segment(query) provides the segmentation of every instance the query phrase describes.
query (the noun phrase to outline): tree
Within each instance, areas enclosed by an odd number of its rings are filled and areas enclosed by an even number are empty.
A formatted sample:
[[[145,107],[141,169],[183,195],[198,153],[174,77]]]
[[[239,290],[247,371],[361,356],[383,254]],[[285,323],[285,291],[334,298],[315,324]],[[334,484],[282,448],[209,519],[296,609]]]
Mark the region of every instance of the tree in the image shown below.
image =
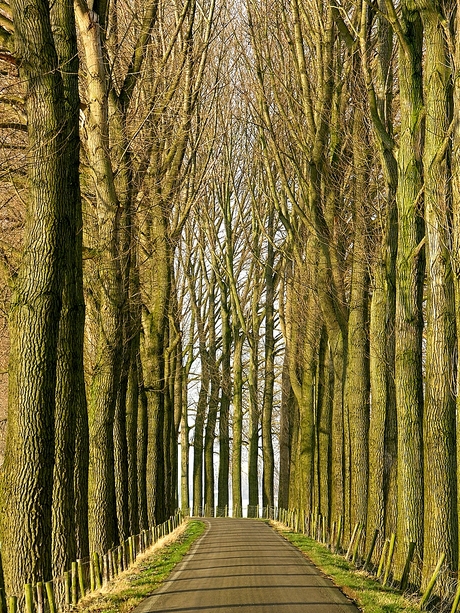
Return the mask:
[[[10,321],[11,346],[9,376],[9,407],[7,445],[2,477],[4,568],[6,590],[11,594],[21,594],[25,583],[51,579],[52,562],[52,490],[49,484],[53,481],[56,383],[58,339],[65,271],[69,260],[77,251],[74,225],[69,224],[68,219],[75,219],[75,211],[68,207],[71,202],[75,207],[73,176],[69,169],[70,159],[66,137],[75,132],[75,114],[66,113],[64,88],[48,5],[40,1],[12,2],[16,52],[21,74],[27,89],[27,119],[29,143],[28,160],[28,210],[22,257],[12,298]],[[63,25],[71,30],[71,23],[64,21]],[[69,97],[69,104],[73,106],[75,101]]]

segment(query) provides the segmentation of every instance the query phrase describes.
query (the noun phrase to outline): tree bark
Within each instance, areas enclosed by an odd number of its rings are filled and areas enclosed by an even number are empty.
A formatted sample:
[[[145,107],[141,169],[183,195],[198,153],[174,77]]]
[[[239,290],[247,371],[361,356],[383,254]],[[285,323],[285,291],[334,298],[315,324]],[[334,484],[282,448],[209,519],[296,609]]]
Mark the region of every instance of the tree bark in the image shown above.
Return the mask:
[[[242,469],[242,432],[243,410],[242,402],[243,398],[242,356],[244,337],[237,328],[234,332],[233,375],[233,433],[232,456],[232,485],[233,517],[242,517],[242,485],[241,481]]]
[[[398,159],[398,185],[396,195],[398,214],[398,247],[396,267],[395,379],[398,432],[398,523],[397,535],[396,578],[402,574],[408,543],[415,542],[420,556],[423,550],[423,501],[420,494],[423,490],[422,415],[423,401],[422,378],[422,304],[424,259],[422,251],[423,227],[420,197],[422,184],[423,100],[421,79],[422,71],[422,28],[419,13],[410,9],[408,4],[403,3],[402,12],[404,39],[400,41],[399,68],[401,120],[400,141]]]
[[[425,34],[424,97],[426,117],[423,161],[425,186],[424,193],[426,232],[427,297],[426,308],[426,360],[425,399],[423,420],[424,490],[424,539],[422,589],[427,586],[440,555],[445,553],[448,569],[457,570],[458,550],[458,537],[456,465],[455,402],[453,384],[456,374],[455,346],[456,342],[454,292],[449,248],[450,238],[451,207],[449,190],[450,172],[447,154],[443,152],[450,119],[450,102],[451,78],[444,29],[440,16],[442,10],[441,3],[435,3],[439,13],[423,1],[419,2]],[[448,579],[439,578],[436,588],[439,594],[448,591]]]
[[[54,461],[54,421],[57,351],[62,292],[68,249],[75,250],[67,218],[71,198],[67,156],[61,153],[66,150],[65,136],[72,131],[73,117],[68,129],[66,124],[64,88],[51,27],[48,3],[37,0],[17,0],[12,3],[15,32],[16,55],[21,76],[26,88],[29,147],[28,152],[28,209],[22,257],[11,302],[10,321],[10,347],[7,439],[2,478],[2,547],[5,587],[7,594],[22,596],[24,584],[51,579],[52,563],[52,489]]]
[[[367,134],[362,134],[364,117],[361,109],[356,107],[353,121],[353,163],[355,179],[353,221],[353,256],[349,308],[347,362],[344,396],[350,427],[350,527],[360,523],[366,525],[368,497],[368,478],[369,474],[368,453],[369,413],[369,378],[367,310],[368,302],[368,267],[367,260],[368,246],[366,238],[366,221],[367,217],[365,195],[369,177],[367,172],[369,152]]]
[[[87,522],[87,475],[88,467],[86,446],[77,448],[81,458],[76,459],[76,437],[77,419],[87,429],[87,414],[83,362],[83,350],[85,307],[83,297],[82,272],[82,215],[79,179],[79,107],[78,74],[79,66],[74,13],[72,5],[66,2],[60,1],[53,4],[50,14],[54,39],[64,87],[65,107],[67,118],[65,140],[66,150],[60,153],[66,159],[69,185],[69,200],[68,229],[70,241],[64,268],[64,285],[58,343],[55,427],[55,464],[53,476],[53,576],[60,576],[77,557],[77,544],[79,553],[88,551]]]

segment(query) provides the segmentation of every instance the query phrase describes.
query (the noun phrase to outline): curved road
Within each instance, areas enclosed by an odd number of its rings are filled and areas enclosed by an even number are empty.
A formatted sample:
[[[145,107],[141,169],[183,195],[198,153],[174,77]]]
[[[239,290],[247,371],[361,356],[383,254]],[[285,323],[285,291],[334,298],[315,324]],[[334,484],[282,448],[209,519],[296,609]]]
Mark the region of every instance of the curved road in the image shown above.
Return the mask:
[[[134,613],[237,613],[358,613],[358,609],[296,549],[266,524],[255,520],[223,518],[204,519],[209,528],[192,548],[162,587],[135,609]]]

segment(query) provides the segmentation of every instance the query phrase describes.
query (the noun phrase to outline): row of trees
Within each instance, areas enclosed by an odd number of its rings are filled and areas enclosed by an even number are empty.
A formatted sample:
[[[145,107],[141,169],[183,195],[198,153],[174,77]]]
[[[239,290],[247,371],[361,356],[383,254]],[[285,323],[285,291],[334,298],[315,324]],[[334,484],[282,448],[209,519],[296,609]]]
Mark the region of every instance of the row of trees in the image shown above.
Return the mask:
[[[3,228],[10,231],[0,244],[3,278],[10,286],[10,349],[7,447],[2,472],[2,545],[7,591],[20,594],[23,584],[62,573],[74,558],[106,550],[128,535],[166,519],[179,504],[198,512],[231,506],[235,515],[242,512],[245,466],[251,515],[257,505],[299,508],[325,516],[330,524],[341,516],[346,536],[359,521],[371,538],[378,528],[381,542],[394,531],[397,535],[396,573],[401,575],[409,543],[414,541],[423,564],[421,582],[425,585],[441,552],[454,572],[458,565],[457,368],[460,285],[459,239],[460,235],[457,14],[455,2],[322,2],[275,0],[237,5],[189,0],[170,4],[68,1],[16,0],[0,4],[0,54],[6,84],[1,94]]]

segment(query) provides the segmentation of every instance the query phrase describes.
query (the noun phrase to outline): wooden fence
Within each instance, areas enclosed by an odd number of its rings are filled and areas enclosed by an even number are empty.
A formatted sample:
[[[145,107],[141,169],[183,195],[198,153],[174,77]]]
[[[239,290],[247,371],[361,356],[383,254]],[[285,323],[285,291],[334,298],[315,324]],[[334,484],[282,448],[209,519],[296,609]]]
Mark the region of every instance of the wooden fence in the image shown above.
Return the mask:
[[[362,569],[375,577],[385,586],[389,585],[392,580],[392,587],[404,593],[408,588],[412,565],[414,561],[415,543],[409,543],[404,567],[401,579],[395,582],[392,572],[396,540],[394,533],[385,541],[377,557],[375,551],[379,533],[376,529],[370,540],[368,551],[364,551],[365,533],[365,528],[363,524],[355,524],[350,540],[346,548],[343,539],[343,521],[341,517],[334,521],[329,531],[326,520],[322,515],[307,515],[303,510],[287,510],[281,509],[276,512],[276,519],[295,532],[302,533],[319,542],[337,554],[342,555],[356,567]],[[431,578],[419,601],[420,610],[426,610],[430,603],[436,582],[442,570],[446,554],[442,554],[439,558]],[[458,613],[460,600],[460,583],[456,593],[451,595],[452,605],[449,613]]]
[[[71,568],[62,575],[47,582],[41,582],[25,585],[23,597],[5,595],[2,573],[0,571],[0,613],[18,613],[22,611],[26,613],[63,613],[72,609],[85,596],[102,587],[132,565],[136,560],[137,556],[145,551],[160,539],[169,534],[184,521],[184,515],[179,511],[164,523],[143,531],[139,534],[130,536],[126,541],[102,555],[95,552],[85,559],[79,559],[71,564]]]

